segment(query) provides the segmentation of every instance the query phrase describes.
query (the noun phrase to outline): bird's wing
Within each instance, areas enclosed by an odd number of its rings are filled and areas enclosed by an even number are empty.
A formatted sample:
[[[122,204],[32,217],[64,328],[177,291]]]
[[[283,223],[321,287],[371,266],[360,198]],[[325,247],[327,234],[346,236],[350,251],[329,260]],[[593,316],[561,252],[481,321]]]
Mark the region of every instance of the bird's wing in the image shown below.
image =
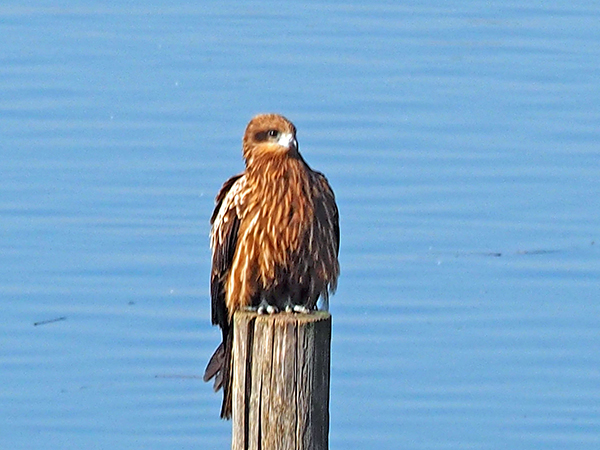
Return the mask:
[[[316,197],[321,197],[322,201],[318,202],[316,214],[320,216],[324,220],[327,225],[327,229],[331,231],[331,241],[335,247],[336,255],[337,257],[339,254],[340,236],[339,217],[339,213],[335,199],[334,193],[325,176],[319,172],[315,172],[320,194]]]
[[[245,185],[245,178],[242,173],[226,181],[217,195],[215,208],[211,218],[211,242],[212,254],[211,289],[212,323],[221,327],[225,336],[228,332],[229,324],[229,318],[225,300],[225,283],[228,270],[231,265],[235,252],[238,236],[238,231],[240,222],[239,209],[241,194]]]

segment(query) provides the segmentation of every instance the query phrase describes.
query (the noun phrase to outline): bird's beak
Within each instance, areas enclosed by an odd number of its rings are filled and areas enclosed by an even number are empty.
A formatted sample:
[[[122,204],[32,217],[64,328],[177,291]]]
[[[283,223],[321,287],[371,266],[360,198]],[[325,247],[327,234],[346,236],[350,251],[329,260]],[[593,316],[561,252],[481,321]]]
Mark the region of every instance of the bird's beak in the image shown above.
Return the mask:
[[[292,133],[282,133],[277,142],[278,144],[279,145],[289,150],[297,150],[298,146],[297,141],[295,137]]]

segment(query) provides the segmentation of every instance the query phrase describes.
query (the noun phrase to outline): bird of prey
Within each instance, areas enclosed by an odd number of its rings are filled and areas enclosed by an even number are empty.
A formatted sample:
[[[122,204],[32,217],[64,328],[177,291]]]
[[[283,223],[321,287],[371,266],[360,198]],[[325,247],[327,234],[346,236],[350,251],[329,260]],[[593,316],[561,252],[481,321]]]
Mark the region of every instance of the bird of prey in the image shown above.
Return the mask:
[[[212,323],[220,326],[222,333],[222,342],[211,357],[204,375],[205,382],[215,377],[214,385],[215,391],[223,388],[222,418],[231,418],[231,392],[232,378],[230,373],[233,335],[233,315],[238,309],[255,308],[260,313],[272,313],[283,311],[309,312],[316,309],[319,296],[327,309],[329,294],[335,292],[339,271],[339,215],[333,191],[324,175],[311,169],[299,153],[295,126],[286,118],[277,114],[262,114],[254,117],[247,126],[243,139],[243,157],[245,161],[245,171],[232,177],[224,183],[216,197],[216,206],[212,215],[210,240],[212,249],[211,290]]]

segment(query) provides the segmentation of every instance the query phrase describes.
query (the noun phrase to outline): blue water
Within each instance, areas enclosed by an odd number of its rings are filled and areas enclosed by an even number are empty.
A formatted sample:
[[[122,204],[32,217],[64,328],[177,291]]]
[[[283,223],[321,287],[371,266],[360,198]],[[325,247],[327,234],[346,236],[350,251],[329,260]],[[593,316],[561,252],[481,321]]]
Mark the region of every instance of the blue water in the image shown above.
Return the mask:
[[[331,449],[600,449],[600,108],[600,9],[592,2],[360,2],[131,2],[75,1],[3,2],[0,11],[0,327],[0,449],[221,449],[230,447],[231,424],[218,419],[220,399],[200,378],[207,360],[219,340],[219,331],[210,325],[208,224],[214,197],[224,179],[242,169],[240,142],[246,122],[257,112],[285,113],[297,126],[301,151],[309,163],[330,178],[342,214],[341,280],[332,302]]]

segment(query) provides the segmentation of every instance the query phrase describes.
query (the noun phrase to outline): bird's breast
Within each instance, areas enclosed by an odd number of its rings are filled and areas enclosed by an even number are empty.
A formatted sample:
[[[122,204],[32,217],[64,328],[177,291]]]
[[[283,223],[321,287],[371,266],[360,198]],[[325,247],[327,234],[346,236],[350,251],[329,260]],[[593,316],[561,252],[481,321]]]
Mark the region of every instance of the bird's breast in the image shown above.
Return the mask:
[[[310,183],[306,171],[292,165],[275,170],[264,170],[256,180],[249,177],[248,182],[252,187],[252,192],[248,199],[247,208],[243,226],[248,241],[252,242],[260,271],[263,279],[274,277],[278,268],[288,266],[295,257],[302,249],[314,225],[313,216],[313,208],[310,196]]]

